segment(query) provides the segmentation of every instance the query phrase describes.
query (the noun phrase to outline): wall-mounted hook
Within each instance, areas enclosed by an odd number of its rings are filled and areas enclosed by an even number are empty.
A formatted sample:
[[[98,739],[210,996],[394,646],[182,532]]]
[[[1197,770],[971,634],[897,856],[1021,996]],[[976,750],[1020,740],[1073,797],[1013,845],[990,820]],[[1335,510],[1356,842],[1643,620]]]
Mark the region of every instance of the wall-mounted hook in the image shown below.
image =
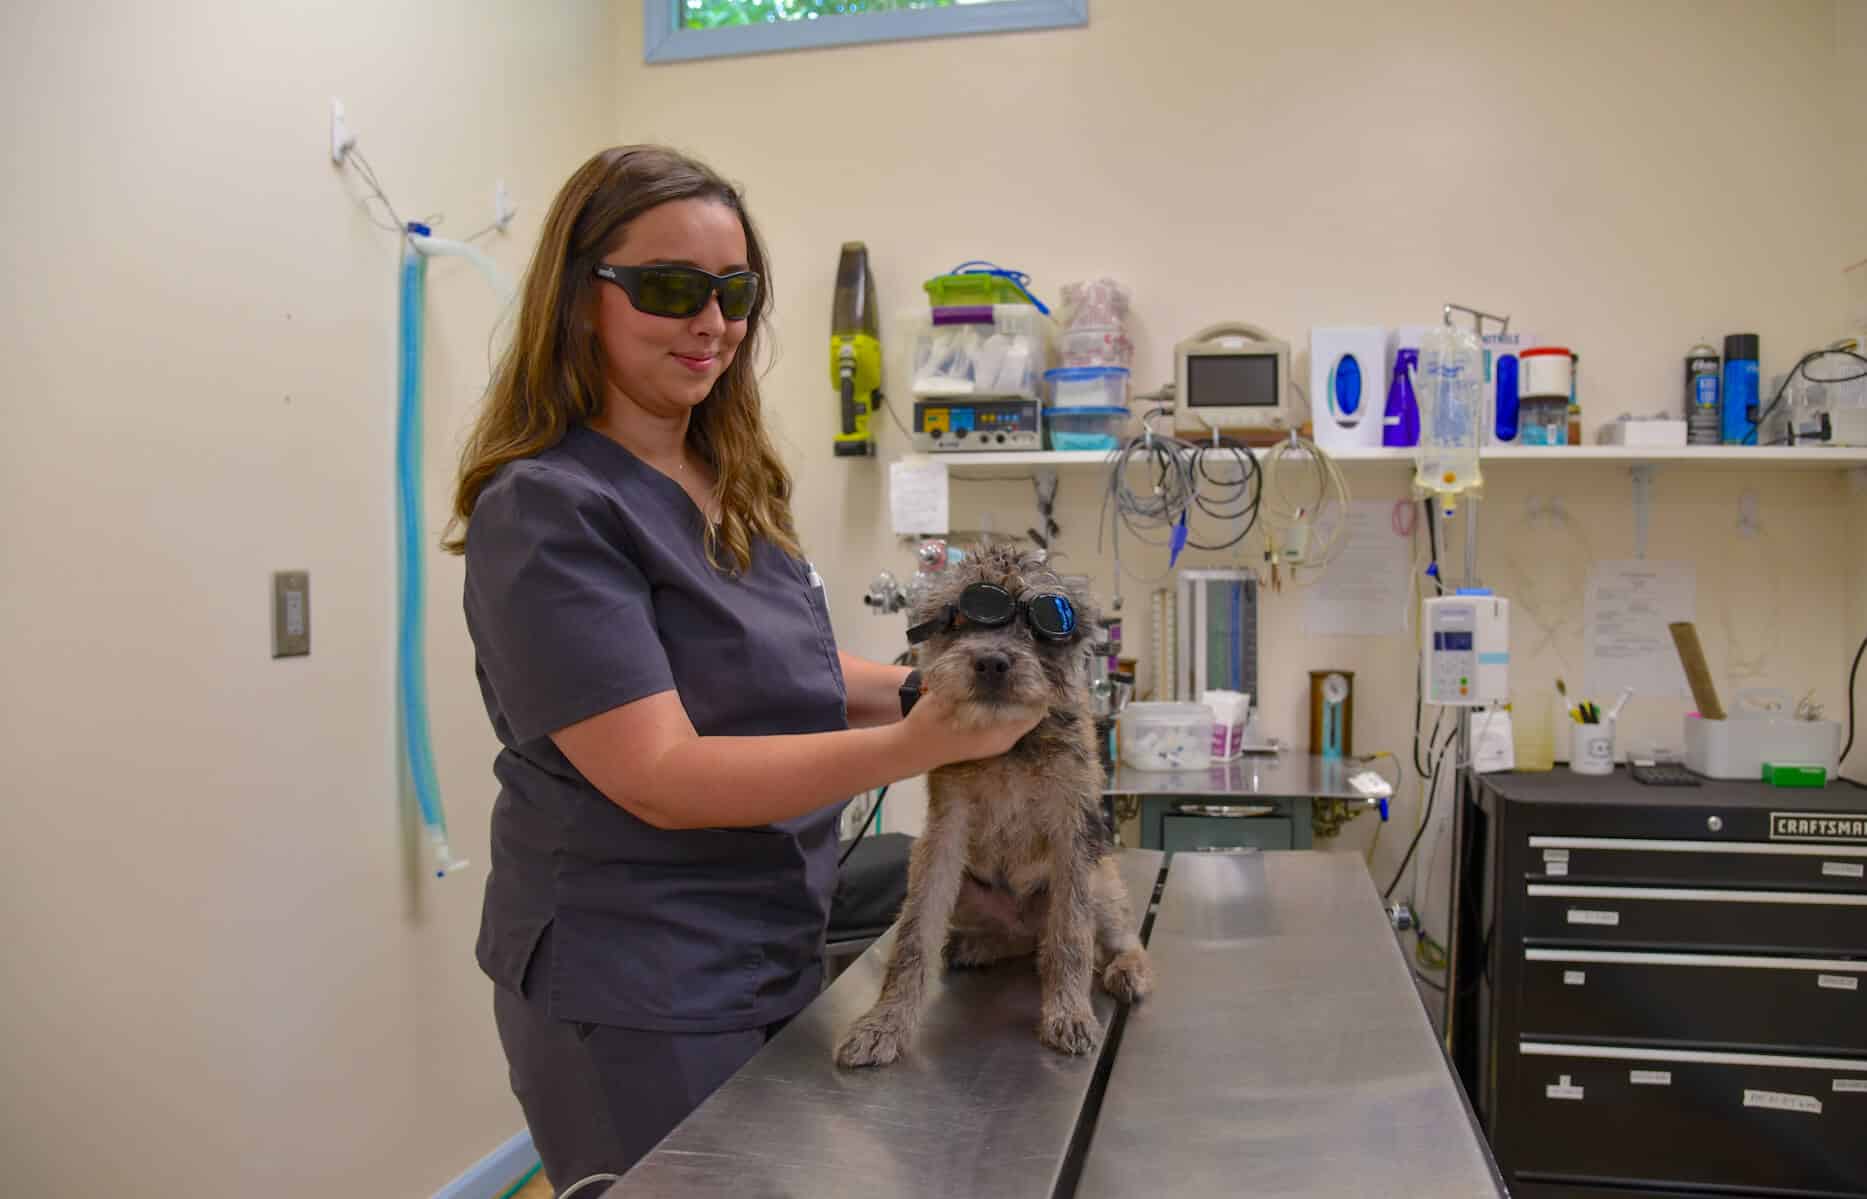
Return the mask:
[[[1652,502],[1652,490],[1655,468],[1651,463],[1641,463],[1631,467],[1631,475],[1635,521],[1634,540],[1634,558],[1645,559]]]
[[[1748,538],[1757,536],[1761,532],[1760,519],[1760,502],[1756,493],[1746,491],[1739,497],[1737,529],[1740,535]]]

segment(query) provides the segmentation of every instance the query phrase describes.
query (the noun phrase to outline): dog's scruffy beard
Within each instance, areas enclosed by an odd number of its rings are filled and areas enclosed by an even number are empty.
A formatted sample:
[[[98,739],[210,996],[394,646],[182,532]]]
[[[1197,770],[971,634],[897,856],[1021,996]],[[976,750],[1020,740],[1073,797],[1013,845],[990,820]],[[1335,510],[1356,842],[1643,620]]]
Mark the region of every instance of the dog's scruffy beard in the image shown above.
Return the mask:
[[[1048,711],[1057,693],[1051,676],[1056,664],[1046,663],[1028,638],[1010,632],[976,630],[942,636],[933,640],[923,652],[928,665],[921,671],[928,690],[951,698],[957,722],[963,727],[976,728],[1020,718],[1031,719]]]

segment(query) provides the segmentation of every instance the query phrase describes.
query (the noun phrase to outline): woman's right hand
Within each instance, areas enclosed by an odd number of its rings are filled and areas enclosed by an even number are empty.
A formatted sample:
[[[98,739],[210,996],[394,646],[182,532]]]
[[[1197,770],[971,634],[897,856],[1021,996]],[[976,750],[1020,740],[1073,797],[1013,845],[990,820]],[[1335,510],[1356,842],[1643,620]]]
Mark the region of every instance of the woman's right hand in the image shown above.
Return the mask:
[[[929,768],[959,762],[991,758],[1006,752],[1044,719],[1047,713],[1042,709],[1014,709],[985,723],[962,721],[958,708],[947,696],[927,689],[898,727],[911,739],[918,756],[930,763]]]

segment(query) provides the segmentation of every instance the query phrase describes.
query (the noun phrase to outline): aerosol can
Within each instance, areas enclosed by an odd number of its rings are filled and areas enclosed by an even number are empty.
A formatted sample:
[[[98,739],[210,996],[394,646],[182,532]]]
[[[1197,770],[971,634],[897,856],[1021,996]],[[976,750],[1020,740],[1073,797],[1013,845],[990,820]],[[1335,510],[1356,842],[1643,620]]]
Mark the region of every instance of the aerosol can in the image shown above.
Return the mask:
[[[881,400],[881,359],[874,285],[868,266],[866,247],[859,241],[842,245],[834,292],[830,362],[831,381],[840,398],[838,431],[834,440],[834,454],[840,457],[873,456],[875,449],[871,420]]]

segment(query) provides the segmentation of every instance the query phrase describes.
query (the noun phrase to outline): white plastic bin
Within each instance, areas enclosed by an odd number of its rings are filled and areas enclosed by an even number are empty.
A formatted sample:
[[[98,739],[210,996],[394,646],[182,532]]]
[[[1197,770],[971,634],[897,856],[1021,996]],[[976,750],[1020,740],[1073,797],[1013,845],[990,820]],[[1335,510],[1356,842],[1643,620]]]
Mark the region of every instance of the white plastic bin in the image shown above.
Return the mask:
[[[1214,719],[1212,711],[1202,704],[1184,703],[1134,702],[1124,707],[1117,719],[1121,761],[1137,769],[1152,771],[1203,769],[1210,765]]]

